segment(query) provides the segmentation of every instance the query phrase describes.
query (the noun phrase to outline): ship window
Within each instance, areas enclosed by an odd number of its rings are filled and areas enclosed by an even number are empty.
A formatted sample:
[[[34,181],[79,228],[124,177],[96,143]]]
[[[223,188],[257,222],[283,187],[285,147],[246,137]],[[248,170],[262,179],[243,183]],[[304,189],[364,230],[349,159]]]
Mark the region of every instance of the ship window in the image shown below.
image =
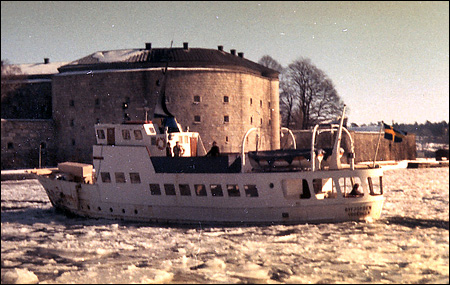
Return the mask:
[[[172,184],[164,184],[165,194],[168,195],[176,195],[175,188],[176,187]]]
[[[139,173],[130,173],[130,182],[133,184],[137,184],[141,183],[140,177]]]
[[[196,195],[199,196],[207,196],[206,189],[205,185],[201,184],[198,184],[194,185]]]
[[[334,184],[334,181],[330,178],[326,179],[314,179],[313,182],[313,186],[315,195],[317,199],[332,198],[336,198],[337,196],[336,188]]]
[[[381,195],[383,194],[382,181],[382,177],[379,177],[379,179],[372,179],[372,177],[368,177],[368,179],[370,195]]]
[[[239,189],[238,185],[234,184],[230,185],[231,184],[227,185],[228,196],[231,197],[239,197],[240,195]]]
[[[311,196],[311,194],[307,180],[303,179],[302,182],[302,193],[300,194],[300,198],[303,199],[309,199]]]
[[[229,101],[229,97],[228,96],[224,96],[223,101],[224,103],[228,103]]]
[[[122,136],[124,140],[130,140],[131,138],[131,136],[129,130],[122,130]]]
[[[222,188],[220,184],[211,184],[210,187],[211,191],[211,195],[214,197],[215,196],[223,196],[223,193]]]
[[[151,195],[161,195],[161,192],[159,184],[150,184],[150,189]]]
[[[191,196],[191,194],[189,184],[181,184],[179,185],[180,193],[183,196]]]
[[[97,129],[97,133],[98,139],[103,139],[107,138],[105,136],[105,131],[103,129],[99,129],[98,131]]]
[[[342,193],[343,197],[348,197],[363,196],[363,191],[361,187],[361,181],[359,177],[341,177],[343,178],[339,178],[339,186]]]
[[[103,183],[111,183],[111,179],[110,174],[109,172],[101,172],[101,178]]]
[[[116,183],[126,183],[125,174],[122,172],[115,172],[115,175]]]
[[[142,140],[143,138],[141,130],[134,130],[134,136],[136,140]]]
[[[244,185],[244,189],[245,191],[246,197],[258,197],[258,191],[256,185]]]

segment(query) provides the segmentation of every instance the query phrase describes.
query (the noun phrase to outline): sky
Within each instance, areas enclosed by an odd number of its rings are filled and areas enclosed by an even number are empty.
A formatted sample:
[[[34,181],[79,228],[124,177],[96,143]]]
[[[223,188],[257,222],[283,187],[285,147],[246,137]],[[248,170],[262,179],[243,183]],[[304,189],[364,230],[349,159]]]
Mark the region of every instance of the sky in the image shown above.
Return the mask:
[[[232,49],[244,53],[244,57],[255,62],[265,55],[269,55],[284,67],[302,58],[308,58],[331,79],[340,97],[348,107],[348,121],[360,124],[376,123],[382,121],[389,123],[417,123],[449,121],[449,2],[422,2],[406,1],[402,2],[370,1],[343,2],[273,1],[264,2],[242,1],[154,1],[142,2],[120,1],[65,2],[41,1],[1,1],[1,59],[13,64],[39,63],[48,57],[52,63],[73,61],[99,51],[139,48],[144,48],[147,42],[152,43],[152,48],[167,48],[173,40],[173,47],[182,47],[184,42],[189,42],[189,47],[215,49],[221,44],[226,52]]]

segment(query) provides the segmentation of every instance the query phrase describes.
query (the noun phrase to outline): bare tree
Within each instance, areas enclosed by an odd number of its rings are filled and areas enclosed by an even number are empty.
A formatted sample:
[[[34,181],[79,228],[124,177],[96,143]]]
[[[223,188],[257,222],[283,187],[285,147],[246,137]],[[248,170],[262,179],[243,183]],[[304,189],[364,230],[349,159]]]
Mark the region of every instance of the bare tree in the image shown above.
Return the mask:
[[[268,55],[264,55],[258,62],[260,64],[264,66],[272,69],[277,71],[281,73],[283,70],[284,69],[281,64],[280,64],[274,59]]]
[[[339,114],[343,107],[343,103],[336,91],[331,81],[322,70],[313,65],[309,59],[300,58],[300,59],[292,63],[283,71],[280,82],[280,102],[284,125],[302,129],[306,129],[315,124],[325,120],[333,119]]]
[[[19,75],[22,73],[20,67],[13,65],[9,64],[7,60],[1,60],[1,93],[2,103],[5,103],[3,102],[8,96],[8,94],[18,89],[21,85],[22,84],[17,82],[19,81],[10,80],[15,76]]]

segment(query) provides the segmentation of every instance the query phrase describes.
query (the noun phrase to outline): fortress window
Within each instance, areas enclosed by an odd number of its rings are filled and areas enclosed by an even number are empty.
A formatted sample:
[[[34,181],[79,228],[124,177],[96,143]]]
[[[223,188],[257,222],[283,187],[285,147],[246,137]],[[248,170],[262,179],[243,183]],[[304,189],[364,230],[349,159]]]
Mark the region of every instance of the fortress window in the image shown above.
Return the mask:
[[[253,122],[253,117],[251,117],[250,120],[250,124],[254,123]]]
[[[262,109],[263,104],[262,100],[260,100],[260,106]]]
[[[69,102],[69,106],[73,107],[74,105],[74,100],[70,100]]]
[[[194,116],[194,122],[196,123],[200,123],[201,121],[201,117],[199,115],[195,115],[197,116]]]
[[[250,105],[252,105],[252,98],[250,98]]]
[[[261,126],[263,123],[263,119],[261,117],[260,122]]]
[[[224,100],[223,98],[224,101],[222,102],[227,103],[229,102],[229,97],[228,96],[224,96]]]
[[[7,149],[14,149],[14,144],[11,142],[10,141],[7,145]]]
[[[71,127],[75,126],[74,125],[74,119],[71,119],[70,124]]]
[[[97,98],[95,100],[95,105],[98,106],[100,105],[100,100],[101,99]]]
[[[200,103],[200,96],[194,96],[194,103]]]
[[[75,146],[76,142],[75,143],[75,139],[71,139],[73,140],[71,141],[73,146]]]
[[[226,115],[224,117],[224,123],[228,123],[229,121],[229,117],[230,116]]]

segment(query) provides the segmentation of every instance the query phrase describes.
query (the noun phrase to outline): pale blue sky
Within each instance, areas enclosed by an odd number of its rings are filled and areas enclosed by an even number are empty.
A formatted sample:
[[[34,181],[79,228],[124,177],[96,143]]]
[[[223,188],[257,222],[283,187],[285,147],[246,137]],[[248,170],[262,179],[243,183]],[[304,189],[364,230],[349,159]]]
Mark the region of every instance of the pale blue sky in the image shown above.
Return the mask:
[[[151,42],[153,48],[168,47],[173,39],[174,47],[181,47],[184,41],[191,47],[216,49],[218,45],[223,45],[225,50],[235,49],[249,59],[256,62],[264,55],[269,55],[285,66],[302,57],[308,58],[331,78],[339,95],[349,107],[349,121],[360,124],[380,121],[402,123],[417,123],[449,121],[449,2],[276,2],[194,2],[167,1],[133,2],[89,2],[1,1],[1,59],[13,64],[42,62],[46,56],[51,62],[76,60],[97,51],[146,47],[145,42]]]

